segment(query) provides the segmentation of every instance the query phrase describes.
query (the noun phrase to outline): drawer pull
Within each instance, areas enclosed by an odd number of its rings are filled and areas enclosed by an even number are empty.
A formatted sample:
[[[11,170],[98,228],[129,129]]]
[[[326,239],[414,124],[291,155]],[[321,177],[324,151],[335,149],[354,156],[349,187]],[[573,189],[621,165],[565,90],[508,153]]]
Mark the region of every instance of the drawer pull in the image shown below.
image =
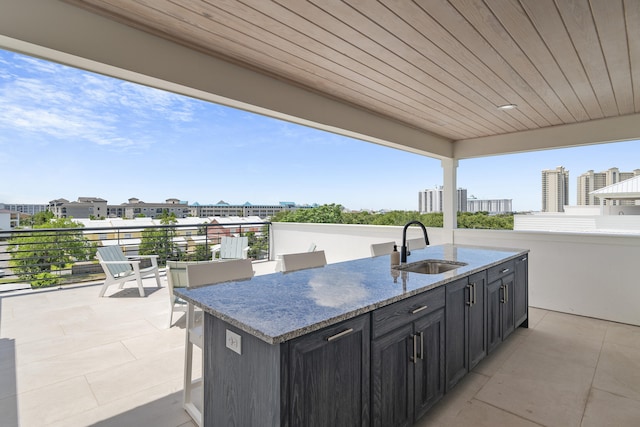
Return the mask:
[[[500,273],[503,274],[508,272],[511,270],[508,268],[504,268],[506,269],[502,269]]]
[[[331,336],[325,339],[328,341],[332,341],[340,338],[353,332],[353,328],[349,328],[349,329],[343,331]]]
[[[526,261],[527,259],[526,255],[525,257],[521,258],[520,261]]]
[[[415,314],[420,312],[428,308],[428,305],[424,305],[424,306],[419,307],[415,309],[410,312],[411,314]]]

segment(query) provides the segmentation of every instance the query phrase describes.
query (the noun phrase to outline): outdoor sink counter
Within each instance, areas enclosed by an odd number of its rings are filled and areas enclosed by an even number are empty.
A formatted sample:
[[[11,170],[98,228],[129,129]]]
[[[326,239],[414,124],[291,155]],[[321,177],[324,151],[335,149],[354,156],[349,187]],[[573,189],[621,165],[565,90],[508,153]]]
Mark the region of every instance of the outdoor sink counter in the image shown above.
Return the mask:
[[[388,255],[329,264],[324,267],[285,273],[277,273],[255,277],[250,280],[231,282],[190,290],[176,288],[175,293],[216,317],[270,344],[277,344],[359,315],[459,279],[530,252],[525,250],[453,245],[439,245],[411,251],[407,263],[427,259],[435,259],[462,262],[468,265],[440,274],[427,274],[392,271]]]
[[[179,289],[174,292],[204,310],[204,346],[203,353],[204,395],[203,426],[229,426],[250,425],[290,427],[315,425],[334,426],[410,426],[419,419],[484,357],[495,349],[518,327],[528,326],[528,250],[442,245],[412,251],[407,263],[423,260],[443,260],[467,264],[436,275],[392,269],[389,255],[343,262],[306,270],[257,276],[250,279],[189,290]]]

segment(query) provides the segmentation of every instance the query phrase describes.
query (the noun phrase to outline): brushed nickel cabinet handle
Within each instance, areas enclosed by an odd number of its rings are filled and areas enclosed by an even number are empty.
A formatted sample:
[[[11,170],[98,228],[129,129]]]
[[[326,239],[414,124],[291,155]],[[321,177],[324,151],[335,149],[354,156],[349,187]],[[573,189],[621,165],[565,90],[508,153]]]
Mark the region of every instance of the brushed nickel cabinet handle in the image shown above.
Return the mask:
[[[353,332],[353,328],[349,328],[349,329],[343,331],[331,336],[325,339],[328,341],[332,341],[340,338]]]
[[[501,270],[501,273],[506,273],[510,271],[510,269],[508,268],[504,268],[506,269]]]
[[[473,305],[476,305],[476,301],[477,302],[479,301],[475,298],[477,297],[476,290],[476,285],[474,282],[473,287]]]
[[[505,297],[506,294],[505,287],[506,286],[502,285],[500,286],[500,290],[502,290],[502,296],[500,300],[501,303],[505,303],[506,302]]]
[[[413,355],[411,359],[411,360],[415,365],[417,362],[417,337],[414,333],[414,335],[412,335],[413,345]]]
[[[424,306],[419,307],[411,311],[411,314],[415,314],[424,310],[428,308],[428,305],[424,305]]]
[[[526,261],[527,259],[526,255],[525,257],[521,258],[520,262],[521,261]]]
[[[471,306],[473,305],[473,284],[470,284],[466,286],[469,290],[469,298],[467,302],[466,301],[466,305]]]

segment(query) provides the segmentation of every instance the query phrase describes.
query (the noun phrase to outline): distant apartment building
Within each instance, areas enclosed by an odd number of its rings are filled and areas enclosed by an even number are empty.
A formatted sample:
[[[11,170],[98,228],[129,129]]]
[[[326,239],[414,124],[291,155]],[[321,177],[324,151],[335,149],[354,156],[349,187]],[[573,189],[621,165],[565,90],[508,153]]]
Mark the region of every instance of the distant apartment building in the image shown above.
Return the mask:
[[[542,212],[564,212],[564,206],[569,204],[569,171],[565,170],[561,165],[554,170],[542,170]]]
[[[606,171],[598,172],[597,173],[592,170],[587,171],[578,177],[577,182],[577,205],[600,205],[600,200],[590,193],[597,190],[640,175],[640,169],[637,169],[632,172],[620,172],[618,168],[611,168]],[[636,201],[630,200],[609,200],[607,203],[611,205],[634,205]]]
[[[439,186],[434,189],[428,189],[419,192],[419,206],[418,211],[421,213],[443,212],[443,187]],[[459,212],[467,212],[467,190],[460,188],[457,191],[457,207]]]
[[[467,200],[467,212],[475,213],[478,212],[487,212],[490,214],[504,214],[513,212],[512,205],[512,199],[478,199],[471,195]]]
[[[282,211],[291,211],[299,209],[311,208],[314,206],[306,205],[298,205],[293,202],[281,202],[276,205],[255,205],[248,202],[241,205],[234,205],[220,200],[217,204],[207,205],[194,204],[192,207],[194,210],[194,216],[203,217],[227,217],[232,216],[247,217],[256,216],[262,218],[270,217]]]
[[[178,218],[185,218],[191,216],[195,216],[188,202],[173,198],[166,199],[165,202],[155,202],[147,203],[142,201],[137,198],[130,198],[127,203],[123,203],[119,205],[108,205],[107,217],[114,218],[123,218],[130,219],[138,217],[156,218],[160,216],[165,212],[172,213]]]
[[[16,204],[0,203],[0,210],[6,210],[19,213],[31,215],[35,215],[36,213],[43,212],[47,210],[47,204]]]
[[[88,218],[92,217],[99,218],[107,216],[107,201],[103,199],[95,197],[79,197],[77,201],[70,202],[69,200],[63,198],[50,201],[47,208],[58,218]]]

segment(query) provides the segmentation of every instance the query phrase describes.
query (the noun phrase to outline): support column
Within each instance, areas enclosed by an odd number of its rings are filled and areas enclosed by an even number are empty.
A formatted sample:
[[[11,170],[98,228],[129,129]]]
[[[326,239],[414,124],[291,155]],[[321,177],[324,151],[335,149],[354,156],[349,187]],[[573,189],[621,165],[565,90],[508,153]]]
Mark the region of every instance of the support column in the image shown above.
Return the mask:
[[[458,208],[457,203],[457,175],[458,159],[441,159],[441,163],[443,170],[443,225],[445,240],[443,243],[454,243],[454,231],[457,227],[457,212]]]

